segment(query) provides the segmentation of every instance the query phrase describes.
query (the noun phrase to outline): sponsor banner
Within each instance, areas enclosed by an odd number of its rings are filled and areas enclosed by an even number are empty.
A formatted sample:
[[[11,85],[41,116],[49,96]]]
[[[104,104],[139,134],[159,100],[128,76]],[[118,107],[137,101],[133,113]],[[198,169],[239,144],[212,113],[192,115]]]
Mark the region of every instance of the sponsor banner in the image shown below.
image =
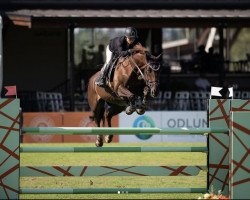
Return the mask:
[[[91,112],[70,112],[68,113],[64,113],[63,116],[64,121],[63,126],[68,127],[95,127],[95,122],[90,119],[91,113]],[[86,135],[64,135],[63,138],[63,142],[69,143],[72,142],[95,142],[96,136]]]
[[[119,115],[119,127],[161,127],[161,121],[160,112],[147,112],[147,113],[143,115],[139,115],[135,113],[134,113],[128,117],[129,116],[124,113],[124,112],[120,114]],[[139,134],[137,135],[119,135],[119,141],[122,142],[157,142],[161,141],[161,136],[159,135],[147,135]]]
[[[90,116],[93,114],[90,112],[68,112],[63,114],[63,126],[68,127],[96,127],[95,122],[90,119]],[[96,135],[64,135],[63,138],[63,142],[69,143],[72,142],[89,142],[94,143],[96,139]],[[118,127],[118,116],[116,116],[112,118],[112,122],[111,122],[113,127]],[[118,142],[118,136],[114,136],[113,141],[114,142]]]
[[[129,117],[124,113],[119,114],[119,127],[148,127],[169,128],[181,128],[185,127],[190,128],[203,128],[207,127],[207,115],[206,111],[188,111],[184,112],[180,111],[166,112],[153,111],[151,112],[147,112],[143,115],[134,114]],[[139,135],[121,135],[119,141],[122,142],[206,142],[206,137],[198,135]]]
[[[43,112],[41,113],[23,113],[23,119],[24,123],[23,126],[28,127],[85,127],[95,127],[95,123],[89,117],[93,114],[90,112],[64,112],[66,113],[60,112]],[[89,142],[94,143],[96,139],[96,135],[27,135],[29,134],[23,136],[23,142],[30,143],[62,142],[68,143],[73,142]],[[118,127],[118,116],[113,117],[111,122],[113,127]],[[113,142],[118,142],[119,137],[114,135]]]
[[[49,113],[43,112],[45,113],[23,113],[23,126],[28,127],[51,127],[58,126],[58,127],[62,126],[63,118],[62,120],[62,115],[59,113]],[[58,142],[62,142],[62,136],[60,135],[28,135],[28,134],[23,136],[23,142],[26,143],[35,143]]]

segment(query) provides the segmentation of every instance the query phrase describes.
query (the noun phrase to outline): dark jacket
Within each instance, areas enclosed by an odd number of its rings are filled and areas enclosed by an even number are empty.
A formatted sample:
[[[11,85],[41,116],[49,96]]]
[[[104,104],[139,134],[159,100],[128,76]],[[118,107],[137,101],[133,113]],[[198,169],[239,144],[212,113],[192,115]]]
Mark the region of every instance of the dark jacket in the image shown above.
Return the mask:
[[[129,54],[128,50],[133,48],[135,45],[139,43],[136,39],[132,44],[128,45],[128,43],[126,41],[125,36],[121,36],[123,37],[117,37],[111,40],[110,41],[109,45],[109,49],[113,54],[112,58],[113,57],[115,57],[124,56],[122,57],[129,55]]]

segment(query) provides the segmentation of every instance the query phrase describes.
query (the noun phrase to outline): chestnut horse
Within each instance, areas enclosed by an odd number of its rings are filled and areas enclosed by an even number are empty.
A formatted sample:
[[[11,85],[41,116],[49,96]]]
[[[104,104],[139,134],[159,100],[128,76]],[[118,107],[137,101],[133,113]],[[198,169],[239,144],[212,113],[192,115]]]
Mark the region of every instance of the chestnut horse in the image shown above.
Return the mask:
[[[131,56],[125,57],[120,57],[118,60],[113,73],[113,78],[108,82],[108,86],[104,88],[96,85],[95,82],[99,75],[100,71],[95,74],[90,78],[87,92],[88,102],[90,107],[93,112],[93,119],[99,128],[102,120],[102,126],[105,126],[105,117],[110,128],[111,126],[111,118],[125,110],[128,115],[132,114],[135,111],[141,115],[145,113],[147,100],[150,96],[155,98],[158,94],[158,74],[160,66],[158,61],[160,56],[156,57],[150,54],[144,47],[137,45],[132,50]],[[96,146],[101,147],[103,144],[103,135],[97,135]],[[108,135],[104,137],[105,141],[109,143],[112,141],[113,135]],[[106,111],[106,115],[104,116],[105,111]]]

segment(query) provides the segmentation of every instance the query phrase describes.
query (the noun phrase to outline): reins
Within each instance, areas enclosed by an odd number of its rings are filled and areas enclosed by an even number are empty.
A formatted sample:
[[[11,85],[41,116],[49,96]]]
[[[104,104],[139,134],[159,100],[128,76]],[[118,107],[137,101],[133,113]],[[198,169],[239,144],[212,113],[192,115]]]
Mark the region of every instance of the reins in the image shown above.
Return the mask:
[[[139,72],[143,80],[146,82],[146,81],[145,77],[143,73],[139,67],[135,62],[133,58],[132,57],[131,55],[129,58],[130,62],[131,60],[132,62]],[[149,65],[147,64],[142,67]]]
[[[138,79],[143,79],[147,86],[152,87],[155,85],[158,85],[158,81],[155,81],[147,80],[142,70],[143,69],[147,68],[148,67],[154,71],[158,71],[159,69],[159,67],[157,68],[156,69],[151,66],[149,62],[148,62],[144,65],[141,67],[139,67],[137,63],[135,61],[132,56],[128,56],[130,57],[126,57],[125,58],[122,62],[120,62],[124,67],[123,62],[124,62],[126,58],[128,58],[129,63],[130,61],[130,67],[133,69],[131,70],[137,74],[139,73]],[[138,72],[135,71],[136,68]],[[146,71],[145,73],[147,73]]]
[[[146,64],[140,68],[139,67],[135,62],[133,58],[132,57],[131,55],[129,58],[129,59],[134,65],[138,70],[138,71],[140,74],[143,80],[145,81],[146,85],[150,87],[150,88],[154,86],[155,85],[157,86],[158,85],[158,81],[154,81],[148,80],[145,78],[145,76],[142,71],[141,68],[146,68],[148,65],[152,70],[156,71],[158,70],[156,70],[152,67],[151,67],[149,63]]]

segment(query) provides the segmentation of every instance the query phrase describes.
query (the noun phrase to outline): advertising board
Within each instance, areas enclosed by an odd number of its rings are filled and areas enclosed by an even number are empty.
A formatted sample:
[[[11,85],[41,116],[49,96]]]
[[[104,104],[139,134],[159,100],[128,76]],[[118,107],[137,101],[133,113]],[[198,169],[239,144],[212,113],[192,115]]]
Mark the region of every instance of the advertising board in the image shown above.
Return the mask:
[[[207,127],[207,116],[206,111],[172,111],[174,112],[166,111],[165,112],[159,111],[151,111],[146,113],[143,115],[133,114],[129,117],[124,113],[119,114],[119,127],[147,127],[170,128],[180,128],[184,127],[191,128],[203,128]],[[140,134],[142,135],[122,135],[118,138],[120,142],[203,142],[207,139],[203,136],[195,135],[146,135]]]

